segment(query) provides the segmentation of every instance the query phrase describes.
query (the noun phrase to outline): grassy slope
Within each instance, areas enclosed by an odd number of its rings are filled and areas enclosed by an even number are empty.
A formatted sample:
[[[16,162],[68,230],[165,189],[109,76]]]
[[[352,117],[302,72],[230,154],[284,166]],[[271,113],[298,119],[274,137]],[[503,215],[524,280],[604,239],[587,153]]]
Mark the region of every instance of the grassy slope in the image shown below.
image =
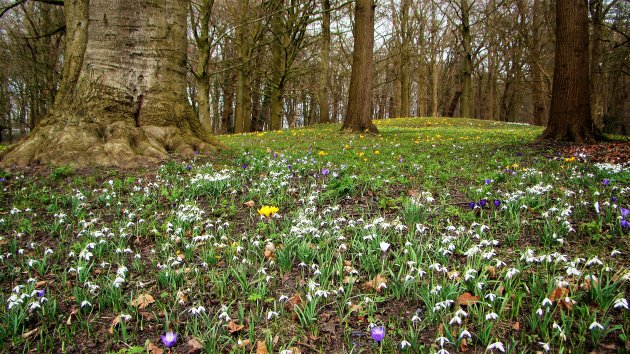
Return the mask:
[[[380,136],[341,134],[337,125],[220,137],[233,151],[216,157],[193,156],[152,169],[125,171],[55,169],[52,173],[29,171],[7,176],[0,202],[0,300],[7,305],[0,312],[0,341],[8,343],[8,350],[25,349],[104,352],[161,343],[158,336],[168,329],[181,335],[175,350],[186,353],[190,337],[198,338],[208,351],[255,351],[260,340],[275,352],[295,347],[304,352],[395,352],[405,340],[410,352],[436,352],[442,348],[450,351],[482,352],[491,344],[500,341],[506,351],[543,350],[543,342],[555,350],[624,350],[630,321],[621,299],[629,297],[627,281],[629,244],[628,233],[619,226],[620,208],[630,206],[630,171],[601,170],[586,160],[532,144],[540,128],[477,120],[416,118],[377,121]],[[371,323],[388,327],[382,349],[374,344],[366,327]],[[274,218],[262,220],[256,211],[264,204],[280,208]],[[155,301],[138,310],[138,294],[150,294]],[[111,326],[119,314],[131,315],[130,320]],[[45,302],[31,292],[45,288]],[[473,335],[463,343],[460,334],[466,329]],[[553,304],[543,306],[543,299],[552,298]],[[588,329],[596,321],[605,327]],[[474,301],[462,305],[465,296]],[[295,312],[289,304],[299,302]]]

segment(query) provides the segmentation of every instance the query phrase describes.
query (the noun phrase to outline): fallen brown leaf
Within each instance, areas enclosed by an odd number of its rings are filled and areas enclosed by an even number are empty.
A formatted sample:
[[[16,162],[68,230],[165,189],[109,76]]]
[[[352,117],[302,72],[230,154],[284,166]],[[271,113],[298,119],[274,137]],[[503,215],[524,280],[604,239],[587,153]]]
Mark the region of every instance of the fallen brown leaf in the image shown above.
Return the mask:
[[[165,351],[159,347],[155,344],[150,342],[147,349],[150,354],[161,354]]]
[[[155,302],[154,298],[149,294],[143,293],[145,294],[140,294],[137,298],[131,301],[131,305],[138,308],[139,309],[143,309]]]
[[[193,337],[185,344],[189,347],[188,348],[187,354],[197,354],[203,351],[204,347],[204,345],[197,338]]]
[[[39,328],[37,327],[29,331],[22,334],[22,339],[26,339],[34,334],[38,332]]]
[[[237,324],[232,320],[228,323],[227,327],[228,331],[232,334],[241,331],[245,326],[241,324],[242,325]]]
[[[480,297],[472,295],[471,293],[467,292],[465,292],[459,296],[456,302],[457,305],[464,306],[469,306],[479,301]]]
[[[266,345],[265,341],[257,341],[257,343],[256,354],[268,354],[267,346]]]
[[[274,258],[274,254],[276,250],[275,246],[271,243],[270,243],[266,245],[264,251],[264,257],[268,260],[273,260]]]
[[[519,322],[515,322],[512,326],[512,330],[513,329],[517,331],[521,330],[520,329],[520,324]]]
[[[255,204],[256,203],[252,200],[246,202],[242,205],[252,208],[250,207],[254,207]]]
[[[465,352],[469,349],[468,347],[466,338],[463,338],[460,345],[460,350],[461,352]]]
[[[364,288],[375,290],[379,293],[381,292],[383,287],[386,286],[387,282],[386,278],[379,274],[373,279],[365,282],[364,284]]]
[[[126,322],[127,321],[122,318],[122,314],[117,316],[113,319],[113,320],[109,328],[109,333],[112,334],[114,333],[114,329],[120,322],[122,320]]]

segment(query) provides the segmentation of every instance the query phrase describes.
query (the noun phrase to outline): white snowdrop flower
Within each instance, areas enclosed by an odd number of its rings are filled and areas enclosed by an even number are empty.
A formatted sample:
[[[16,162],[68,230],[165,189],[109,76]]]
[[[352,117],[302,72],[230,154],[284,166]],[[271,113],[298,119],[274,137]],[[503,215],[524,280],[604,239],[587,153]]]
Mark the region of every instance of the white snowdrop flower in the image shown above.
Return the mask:
[[[598,213],[599,215],[600,211],[600,207],[599,202],[595,202],[594,204],[594,208],[597,214]]]
[[[618,255],[621,255],[621,252],[615,249],[611,252],[611,256],[614,257]]]
[[[280,302],[284,302],[290,299],[289,298],[289,297],[285,295],[283,295],[279,297],[278,301]]]
[[[496,343],[489,344],[487,348],[487,350],[491,350],[496,349],[502,352],[506,352],[505,351],[504,345],[500,342],[494,342]]]
[[[457,325],[461,325],[462,320],[461,319],[459,316],[454,316],[449,322],[450,325],[452,325],[456,323]]]
[[[511,268],[506,272],[506,276],[509,280],[510,279],[515,275],[519,273],[519,270],[515,268]]]
[[[476,276],[477,272],[475,269],[468,269],[465,273],[464,279],[466,280],[464,281],[472,280],[470,279],[475,279],[475,274]]]
[[[404,280],[405,282],[409,282],[415,280],[415,278],[411,275],[407,275]]]
[[[494,320],[498,319],[498,314],[497,314],[493,312],[490,313],[485,316],[486,321],[487,320]]]
[[[442,289],[442,286],[438,285],[436,285],[431,291],[430,290],[431,294],[435,295],[439,293]]]
[[[328,298],[327,297],[329,296],[330,292],[329,291],[321,290],[322,289],[315,291],[314,295],[320,297]]]
[[[49,255],[54,253],[52,249],[49,248],[45,250],[44,255],[46,255],[44,256]]]
[[[450,354],[446,349],[442,348],[435,353],[437,354]]]
[[[92,307],[92,304],[87,300],[83,300],[80,305],[81,308],[83,308],[87,306],[90,307]]]
[[[545,298],[542,303],[542,306],[549,306],[553,304],[553,301],[547,298]]]
[[[389,243],[385,242],[380,242],[380,248],[383,253],[387,251],[389,249],[390,245]]]
[[[604,330],[604,327],[599,323],[595,321],[589,326],[589,330],[600,329],[600,330]]]
[[[596,256],[586,262],[586,266],[597,265],[601,265],[604,263]]]
[[[118,288],[125,283],[125,279],[121,277],[116,277],[112,285],[117,288]]]
[[[544,313],[543,309],[541,308],[539,308],[536,312],[538,315],[542,317]]]
[[[29,306],[29,310],[33,311],[37,309],[41,308],[41,306],[39,302],[31,302]]]
[[[277,318],[279,314],[277,313],[279,312],[271,311],[272,310],[268,311],[267,315],[267,319],[269,320],[274,317],[276,317]]]
[[[400,345],[401,349],[403,349],[407,347],[411,347],[411,343],[407,342],[409,341],[404,340],[402,341],[401,341]]]
[[[478,289],[481,290],[482,290],[485,285],[485,283],[483,282],[479,282],[476,284]]]
[[[464,317],[468,317],[468,313],[466,312],[461,308],[460,308],[456,311],[455,315],[458,316]]]
[[[449,344],[451,343],[448,338],[442,336],[437,338],[436,338],[435,342],[438,343],[439,343],[439,345],[443,347],[445,344]]]
[[[471,335],[469,331],[468,330],[464,330],[460,333],[459,337],[460,339],[465,338],[471,338]]]
[[[411,320],[413,324],[415,324],[421,321],[421,318],[419,316],[415,315],[414,315]]]
[[[552,324],[552,328],[555,329],[559,330],[557,331],[562,331],[562,328],[557,324],[559,323],[555,322]]]
[[[568,275],[572,275],[579,276],[581,275],[581,273],[577,268],[569,266],[568,268],[567,266],[566,272]]]
[[[625,308],[627,311],[629,308],[628,301],[624,298],[620,298],[614,301],[614,308]]]
[[[544,351],[548,352],[550,351],[550,347],[549,343],[542,342],[538,342],[538,344],[542,346],[543,350],[546,350]]]
[[[493,302],[497,296],[493,293],[488,293],[490,294],[485,295],[485,298],[489,300],[491,302]]]

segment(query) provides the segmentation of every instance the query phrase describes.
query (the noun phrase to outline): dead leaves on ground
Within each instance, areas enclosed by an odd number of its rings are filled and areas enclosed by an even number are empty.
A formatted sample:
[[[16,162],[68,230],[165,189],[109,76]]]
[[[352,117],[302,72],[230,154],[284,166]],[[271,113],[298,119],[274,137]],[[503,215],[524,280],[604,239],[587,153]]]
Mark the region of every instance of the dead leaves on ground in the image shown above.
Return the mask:
[[[550,301],[557,301],[558,305],[561,309],[565,309],[569,311],[573,309],[573,302],[569,296],[569,289],[561,287],[555,289],[549,297]]]
[[[480,301],[480,297],[479,296],[475,296],[468,292],[465,292],[459,296],[456,302],[457,305],[464,306],[469,306],[475,303]]]
[[[150,294],[143,293],[145,294],[140,294],[137,298],[131,301],[131,305],[138,308],[139,310],[145,308],[156,301],[154,299]]]
[[[239,332],[246,326],[242,324],[237,324],[232,320],[227,324],[227,328],[230,333],[231,334]]]
[[[371,280],[365,282],[363,286],[366,289],[370,289],[375,290],[378,292],[376,293],[381,293],[382,289],[387,287],[387,279],[383,276],[379,274],[376,277]]]

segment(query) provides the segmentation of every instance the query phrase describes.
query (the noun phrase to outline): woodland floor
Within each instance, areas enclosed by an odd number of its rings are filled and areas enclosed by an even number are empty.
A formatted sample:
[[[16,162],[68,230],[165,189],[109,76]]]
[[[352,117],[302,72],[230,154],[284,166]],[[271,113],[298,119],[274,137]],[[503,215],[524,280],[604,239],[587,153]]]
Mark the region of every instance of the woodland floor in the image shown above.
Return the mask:
[[[376,121],[380,135],[340,134],[338,124],[292,130],[219,137],[232,150],[213,156],[182,156],[155,166],[133,170],[63,167],[0,172],[0,334],[1,352],[34,352],[195,353],[199,352],[272,353],[393,353],[573,352],[620,353],[630,351],[630,223],[624,210],[630,208],[630,140],[620,137],[613,142],[584,146],[535,144],[540,127],[465,119],[417,118]],[[372,338],[369,325],[384,326],[387,332],[380,346]],[[178,333],[178,341],[169,350],[159,337],[169,330]]]

